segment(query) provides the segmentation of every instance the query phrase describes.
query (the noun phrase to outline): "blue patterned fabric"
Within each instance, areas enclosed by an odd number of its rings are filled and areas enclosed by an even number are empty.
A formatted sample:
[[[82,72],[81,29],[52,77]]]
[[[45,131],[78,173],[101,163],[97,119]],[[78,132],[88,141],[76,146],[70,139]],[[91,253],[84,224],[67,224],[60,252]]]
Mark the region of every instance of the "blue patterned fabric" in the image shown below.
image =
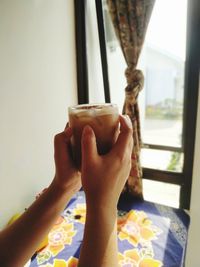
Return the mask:
[[[153,267],[179,267],[184,266],[185,251],[187,243],[187,236],[189,224],[189,217],[182,209],[176,209],[161,205],[145,201],[134,202],[133,199],[121,197],[118,206],[118,232],[119,264],[120,267],[138,267],[142,266]],[[33,256],[30,267],[77,267],[79,255],[83,235],[86,211],[85,197],[83,192],[79,192],[72,199],[69,204],[63,212],[55,225],[52,229],[48,236],[49,242],[48,246]]]

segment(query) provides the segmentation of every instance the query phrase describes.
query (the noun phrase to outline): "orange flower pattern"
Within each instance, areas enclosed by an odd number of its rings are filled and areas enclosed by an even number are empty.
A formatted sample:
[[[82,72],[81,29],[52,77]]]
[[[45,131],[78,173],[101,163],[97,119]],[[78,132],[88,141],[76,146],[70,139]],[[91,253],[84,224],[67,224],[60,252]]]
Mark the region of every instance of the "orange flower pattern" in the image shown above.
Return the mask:
[[[157,237],[162,231],[158,228],[152,224],[152,222],[147,216],[145,212],[141,211],[132,210],[130,211],[124,215],[118,218],[118,236],[120,240],[126,240],[132,245],[136,248],[139,244],[147,246],[151,245],[151,241],[157,239]]]
[[[62,259],[55,259],[53,263],[54,264],[49,264],[49,263],[44,265],[40,265],[40,267],[77,267],[78,265],[78,259],[73,257],[71,257],[67,260],[69,261],[66,261]]]
[[[184,211],[174,209],[149,202],[134,202],[124,199],[120,199],[119,205],[117,226],[118,234],[118,249],[119,267],[152,267],[175,266],[179,266],[184,257],[184,250],[187,240],[187,232],[189,224],[189,218]],[[32,267],[77,267],[80,253],[80,246],[83,239],[86,212],[85,197],[84,192],[79,192],[71,201],[57,221],[51,230],[48,236],[48,245],[42,250],[33,256],[29,266]],[[127,209],[129,211],[123,211]]]
[[[128,252],[124,254],[119,253],[120,262],[121,266],[131,267],[142,266],[162,266],[160,265],[156,265],[157,261],[153,259],[153,252],[152,248],[151,241],[157,239],[157,237],[162,231],[151,223],[153,222],[149,219],[144,211],[131,210],[127,213],[123,214],[122,216],[118,216],[118,224],[117,222],[118,236],[119,240],[122,241],[126,240],[134,247],[138,247],[139,244],[145,247],[142,251],[148,251],[148,253],[145,252],[145,257],[141,255],[141,250],[140,252],[136,249]],[[73,236],[77,233],[74,229],[74,225],[71,220],[72,219],[77,222],[83,224],[85,223],[86,213],[86,207],[85,203],[77,203],[75,207],[71,210],[70,214],[70,218],[59,217],[56,223],[50,232],[48,236],[49,242],[48,246],[38,253],[37,258],[38,265],[48,260],[53,256],[54,257],[65,248],[65,245],[72,245]],[[134,263],[133,260],[133,255],[137,256],[137,262],[134,257]],[[148,265],[143,265],[144,262],[148,262]],[[64,265],[54,265],[57,266],[66,266]]]
[[[82,223],[80,224],[85,224],[86,216],[86,204],[84,203],[77,203],[73,209],[69,208],[67,208],[64,212],[64,216],[68,218],[69,221],[73,222]]]
[[[119,266],[122,267],[161,267],[163,266],[162,262],[159,261],[154,259],[151,257],[142,253],[142,252],[137,249],[133,249],[131,250],[127,250],[122,254],[123,253],[118,253]]]
[[[48,235],[48,244],[43,250],[39,252],[37,256],[37,260],[38,264],[39,264],[43,263],[51,258],[56,256],[64,249],[66,245],[71,245],[74,237],[76,233],[73,223],[71,223],[65,218],[61,216],[60,216]]]
[[[72,213],[75,220],[80,223],[85,224],[86,216],[86,204],[84,203],[79,203],[77,204],[75,210],[74,208]]]

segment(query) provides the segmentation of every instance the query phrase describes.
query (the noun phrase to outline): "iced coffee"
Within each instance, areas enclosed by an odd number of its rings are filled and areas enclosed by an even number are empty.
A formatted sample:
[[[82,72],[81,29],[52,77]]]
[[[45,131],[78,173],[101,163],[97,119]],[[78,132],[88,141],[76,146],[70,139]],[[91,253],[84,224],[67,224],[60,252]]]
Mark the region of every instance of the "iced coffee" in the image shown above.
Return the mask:
[[[119,127],[119,113],[117,105],[113,104],[86,104],[82,105],[78,105],[73,107],[69,107],[68,111],[69,113],[69,124],[72,129],[73,136],[71,142],[72,146],[73,156],[79,170],[81,166],[81,139],[83,128],[87,125],[91,126],[94,132],[96,137],[98,153],[101,155],[103,155],[109,152],[113,145],[116,141],[118,135]]]

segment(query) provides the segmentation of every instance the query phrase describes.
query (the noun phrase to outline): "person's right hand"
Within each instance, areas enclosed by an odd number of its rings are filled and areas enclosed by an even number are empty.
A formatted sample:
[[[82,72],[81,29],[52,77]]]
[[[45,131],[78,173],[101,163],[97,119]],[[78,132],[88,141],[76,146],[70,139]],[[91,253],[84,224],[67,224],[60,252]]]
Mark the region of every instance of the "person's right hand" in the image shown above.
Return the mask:
[[[131,166],[131,154],[133,145],[132,130],[132,125],[129,116],[120,116],[120,132],[117,140],[112,149],[108,154],[101,156],[97,153],[96,140],[95,135],[91,127],[87,126],[84,129],[82,136],[82,185],[86,195],[87,207],[100,208],[116,209],[118,200],[121,192],[124,186],[129,174]]]

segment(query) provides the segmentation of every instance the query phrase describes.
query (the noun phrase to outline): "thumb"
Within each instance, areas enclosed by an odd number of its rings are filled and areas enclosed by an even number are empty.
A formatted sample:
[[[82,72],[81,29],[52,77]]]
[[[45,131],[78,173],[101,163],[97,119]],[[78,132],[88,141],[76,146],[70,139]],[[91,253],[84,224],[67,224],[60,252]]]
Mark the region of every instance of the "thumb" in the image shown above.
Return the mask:
[[[96,138],[93,129],[88,125],[86,126],[85,126],[83,130],[81,143],[82,157],[82,168],[88,166],[88,164],[91,164],[98,155],[96,143]]]

